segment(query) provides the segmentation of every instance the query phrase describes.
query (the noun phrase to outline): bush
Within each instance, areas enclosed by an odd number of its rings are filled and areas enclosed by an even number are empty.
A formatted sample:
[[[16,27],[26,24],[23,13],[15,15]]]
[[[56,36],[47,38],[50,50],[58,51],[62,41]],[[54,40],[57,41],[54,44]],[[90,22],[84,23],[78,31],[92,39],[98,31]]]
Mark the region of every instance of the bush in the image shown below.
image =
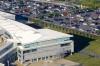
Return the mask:
[[[83,32],[71,29],[60,26],[48,23],[39,21],[39,20],[29,18],[29,22],[30,21],[37,23],[39,26],[46,27],[59,31],[65,32],[66,33],[70,33],[82,36],[89,38],[95,39],[99,41],[100,40],[100,36],[90,34]]]

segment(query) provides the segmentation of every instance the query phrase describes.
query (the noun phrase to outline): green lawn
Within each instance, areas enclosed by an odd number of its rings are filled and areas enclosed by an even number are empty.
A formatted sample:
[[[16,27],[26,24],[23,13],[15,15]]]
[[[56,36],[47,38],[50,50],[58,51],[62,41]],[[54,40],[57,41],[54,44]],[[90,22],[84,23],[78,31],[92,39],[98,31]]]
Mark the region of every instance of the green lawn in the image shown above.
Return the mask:
[[[84,54],[82,54],[78,52],[76,53],[75,53],[71,56],[69,56],[64,59],[66,59],[77,62],[83,65],[84,66],[100,66],[100,58],[94,58]],[[90,41],[88,44],[83,50],[85,50],[98,54],[100,54],[100,42],[94,41]],[[81,39],[80,38],[80,40],[81,40]],[[84,44],[84,43],[83,42],[83,44]]]
[[[98,42],[95,40],[87,38],[82,36],[74,35],[75,36],[71,39],[74,40],[74,44],[75,48],[74,46],[75,52],[78,52],[82,50],[86,50],[97,54],[100,54],[100,42]]]
[[[96,41],[82,36],[74,35],[74,38],[71,39],[74,40],[74,44],[75,48],[74,46],[75,52],[72,56],[69,56],[65,58],[65,59],[69,60],[80,63],[81,64],[84,66],[100,66],[100,58],[94,58],[84,54],[79,53],[79,51],[84,50],[85,50],[98,54],[100,54],[100,42],[98,42]]]
[[[84,66],[100,66],[100,58],[93,58],[83,54],[77,53],[76,53],[71,56],[66,57],[65,59],[77,62],[83,65]]]
[[[85,50],[98,54],[100,54],[100,42],[95,41],[91,41],[88,46],[84,48]]]

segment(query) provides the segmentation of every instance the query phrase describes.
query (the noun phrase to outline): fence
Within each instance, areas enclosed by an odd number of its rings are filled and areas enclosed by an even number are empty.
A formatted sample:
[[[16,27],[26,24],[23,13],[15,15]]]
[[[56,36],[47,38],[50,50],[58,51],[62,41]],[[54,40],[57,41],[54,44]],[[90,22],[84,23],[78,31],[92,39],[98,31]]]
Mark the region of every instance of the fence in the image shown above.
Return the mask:
[[[85,50],[81,50],[80,53],[85,54],[92,57],[96,58],[100,58],[100,55],[98,54],[93,53]]]

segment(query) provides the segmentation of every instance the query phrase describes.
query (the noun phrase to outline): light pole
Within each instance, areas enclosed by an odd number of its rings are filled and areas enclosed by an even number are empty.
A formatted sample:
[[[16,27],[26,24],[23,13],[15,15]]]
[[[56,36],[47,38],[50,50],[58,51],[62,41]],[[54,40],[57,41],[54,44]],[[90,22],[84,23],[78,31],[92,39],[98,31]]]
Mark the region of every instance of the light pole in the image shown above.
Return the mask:
[[[70,29],[71,27],[71,13],[69,12],[70,24]]]
[[[7,60],[8,66],[9,66],[9,60]]]

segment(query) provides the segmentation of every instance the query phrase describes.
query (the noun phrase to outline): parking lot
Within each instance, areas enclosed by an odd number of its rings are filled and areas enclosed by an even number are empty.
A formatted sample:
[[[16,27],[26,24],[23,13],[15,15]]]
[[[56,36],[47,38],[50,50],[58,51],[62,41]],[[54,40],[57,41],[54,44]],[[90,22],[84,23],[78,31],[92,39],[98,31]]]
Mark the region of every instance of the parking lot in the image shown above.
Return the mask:
[[[100,33],[98,33],[96,32],[100,30],[100,8],[93,9],[87,8],[82,9],[80,10],[78,6],[72,5],[66,5],[58,4],[43,2],[29,0],[26,0],[22,1],[14,1],[16,2],[8,1],[0,1],[0,10],[3,11],[10,13],[16,14],[17,15],[21,15],[27,17],[40,19],[38,20],[46,22],[53,24],[61,26],[68,28],[77,30],[93,34],[100,35]]]

